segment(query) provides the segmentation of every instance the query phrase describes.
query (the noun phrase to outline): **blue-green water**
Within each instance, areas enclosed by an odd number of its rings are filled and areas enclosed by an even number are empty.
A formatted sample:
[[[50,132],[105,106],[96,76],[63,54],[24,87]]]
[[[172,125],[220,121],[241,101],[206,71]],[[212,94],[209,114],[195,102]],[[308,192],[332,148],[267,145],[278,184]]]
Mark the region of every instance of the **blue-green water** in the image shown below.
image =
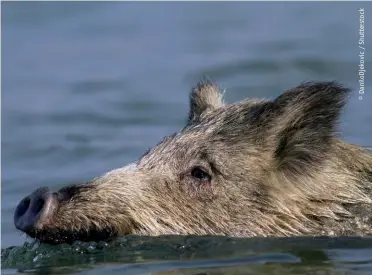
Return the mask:
[[[208,76],[226,90],[225,96],[228,103],[248,97],[273,97],[305,80],[336,80],[354,89],[341,122],[341,134],[348,141],[372,147],[372,94],[370,76],[372,69],[372,37],[367,30],[365,37],[366,92],[362,100],[358,99],[358,70],[359,8],[365,8],[366,23],[372,20],[372,6],[370,2],[351,3],[267,3],[221,3],[202,2],[198,3],[126,3],[122,2],[100,3],[45,2],[33,3],[2,3],[2,88],[2,144],[1,237],[3,273],[72,274],[80,272],[84,274],[136,274],[159,273],[217,274],[228,273],[261,274],[370,274],[372,259],[372,242],[368,239],[321,239],[316,241],[307,239],[273,240],[224,239],[215,237],[195,238],[191,245],[185,244],[189,239],[170,237],[162,239],[132,237],[116,244],[82,245],[55,247],[25,244],[26,237],[15,230],[13,223],[13,213],[18,202],[38,186],[49,186],[56,189],[67,184],[83,182],[114,168],[121,167],[135,159],[164,136],[180,129],[185,121],[188,109],[188,92],[202,76]]]

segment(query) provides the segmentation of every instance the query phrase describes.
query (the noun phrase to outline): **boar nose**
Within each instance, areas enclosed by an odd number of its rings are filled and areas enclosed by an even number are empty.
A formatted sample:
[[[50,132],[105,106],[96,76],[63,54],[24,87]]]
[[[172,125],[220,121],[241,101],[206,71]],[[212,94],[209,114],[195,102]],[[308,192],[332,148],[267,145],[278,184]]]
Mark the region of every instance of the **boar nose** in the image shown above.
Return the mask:
[[[41,229],[46,222],[52,217],[58,204],[57,195],[50,192],[48,188],[39,188],[30,195],[24,198],[18,205],[15,212],[14,217],[14,223],[16,228],[26,233],[34,230]]]

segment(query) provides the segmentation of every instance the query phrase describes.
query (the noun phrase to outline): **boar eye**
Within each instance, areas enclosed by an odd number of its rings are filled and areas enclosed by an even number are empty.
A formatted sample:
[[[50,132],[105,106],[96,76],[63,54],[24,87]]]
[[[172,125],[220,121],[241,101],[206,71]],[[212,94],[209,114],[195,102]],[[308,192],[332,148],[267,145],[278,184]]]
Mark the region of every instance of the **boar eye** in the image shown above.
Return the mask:
[[[196,167],[192,169],[191,173],[192,177],[196,178],[203,181],[211,181],[211,176],[201,168],[200,167]]]

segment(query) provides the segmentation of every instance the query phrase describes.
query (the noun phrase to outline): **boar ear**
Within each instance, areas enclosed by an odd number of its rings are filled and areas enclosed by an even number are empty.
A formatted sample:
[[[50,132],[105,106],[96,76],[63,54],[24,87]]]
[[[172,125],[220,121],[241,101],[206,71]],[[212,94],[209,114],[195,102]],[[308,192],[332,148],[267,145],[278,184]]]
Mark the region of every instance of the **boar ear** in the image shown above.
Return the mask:
[[[289,169],[295,172],[302,173],[313,165],[318,163],[326,157],[331,145],[341,111],[346,102],[349,89],[343,87],[333,82],[323,82],[321,83],[305,83],[284,93],[274,100],[276,107],[280,114],[277,122],[275,126],[277,129],[275,156],[279,169]]]
[[[198,120],[203,112],[209,109],[213,109],[221,107],[223,104],[223,95],[215,84],[207,80],[201,80],[197,85],[192,91],[190,95],[190,107],[188,119],[188,123],[193,122]]]

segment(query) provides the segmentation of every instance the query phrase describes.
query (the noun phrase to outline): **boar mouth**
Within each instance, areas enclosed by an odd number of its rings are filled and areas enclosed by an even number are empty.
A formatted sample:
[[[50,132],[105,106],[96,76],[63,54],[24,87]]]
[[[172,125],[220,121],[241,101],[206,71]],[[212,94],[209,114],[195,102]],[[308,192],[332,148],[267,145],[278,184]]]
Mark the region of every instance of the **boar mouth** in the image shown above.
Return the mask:
[[[117,237],[117,233],[111,228],[107,228],[103,229],[99,229],[79,230],[75,231],[71,230],[46,229],[38,230],[33,230],[25,233],[30,237],[35,239],[42,243],[53,244],[59,244],[64,243],[71,244],[75,242],[75,241],[90,242],[109,241],[116,237]]]

